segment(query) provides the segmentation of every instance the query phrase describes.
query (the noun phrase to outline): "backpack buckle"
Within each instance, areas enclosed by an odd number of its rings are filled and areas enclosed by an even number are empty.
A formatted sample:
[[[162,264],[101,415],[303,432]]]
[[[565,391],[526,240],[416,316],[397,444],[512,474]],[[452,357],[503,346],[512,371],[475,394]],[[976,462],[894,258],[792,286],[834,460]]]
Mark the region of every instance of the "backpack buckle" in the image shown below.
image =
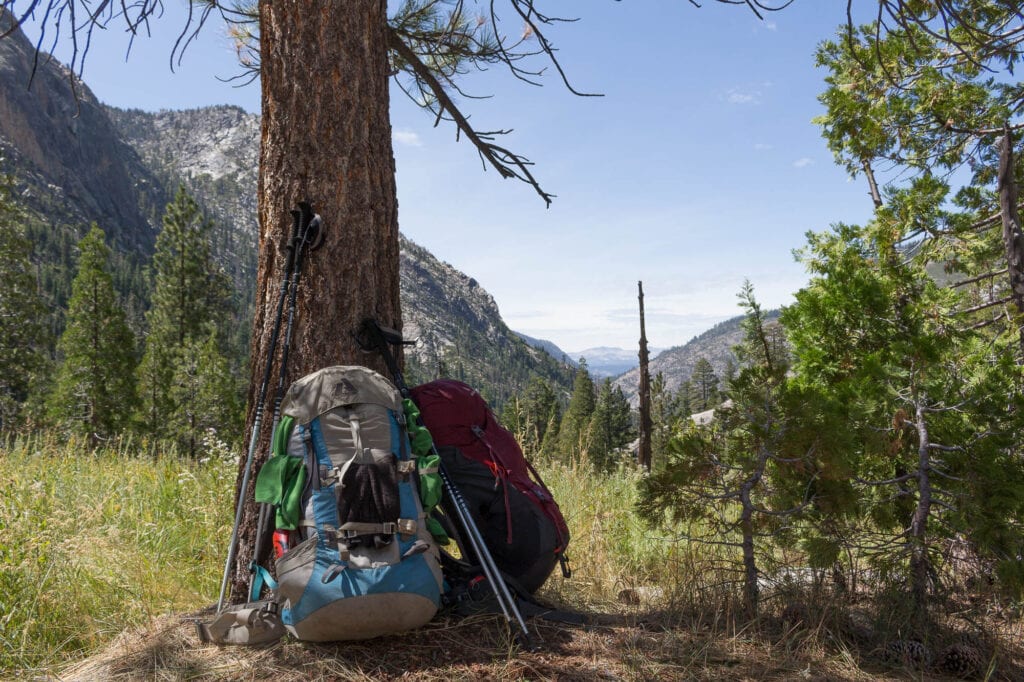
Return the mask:
[[[571,566],[568,557],[563,553],[558,554],[558,558],[563,578],[567,579],[571,578],[572,572]]]
[[[416,521],[412,519],[399,519],[397,523],[397,531],[406,539],[416,534],[418,527],[418,525]]]

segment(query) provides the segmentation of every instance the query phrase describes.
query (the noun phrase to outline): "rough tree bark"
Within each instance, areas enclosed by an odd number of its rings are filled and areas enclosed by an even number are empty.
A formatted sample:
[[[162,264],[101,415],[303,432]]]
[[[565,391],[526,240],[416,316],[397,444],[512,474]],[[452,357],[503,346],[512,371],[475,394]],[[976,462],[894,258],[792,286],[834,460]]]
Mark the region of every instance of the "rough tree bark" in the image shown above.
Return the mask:
[[[1018,315],[1024,314],[1024,234],[1022,234],[1018,211],[1018,193],[1014,172],[1013,143],[1011,131],[1007,124],[1000,146],[1000,158],[998,178],[998,189],[1003,231],[1003,239],[1006,255],[1011,293]],[[1019,336],[1022,355],[1018,362],[1024,362],[1024,327],[1019,327]]]
[[[932,500],[930,440],[924,406],[926,399],[922,396],[916,399],[915,424],[918,435],[918,465],[915,474],[918,484],[918,503],[912,517],[909,531],[911,587],[912,598],[919,614],[923,614],[926,608],[933,569],[928,550],[928,522],[931,512]]]
[[[325,239],[322,248],[307,255],[301,274],[286,384],[328,364],[361,364],[387,374],[377,355],[361,352],[352,336],[367,315],[400,330],[397,202],[389,114],[389,77],[386,0],[348,0],[344,5],[307,0],[263,0],[259,3],[262,104],[262,125],[258,206],[260,226],[256,305],[250,357],[251,377],[246,435],[251,432],[257,394],[269,346],[292,221],[289,211],[300,201],[308,200],[324,220]],[[242,599],[255,537],[257,516],[252,483],[242,493],[249,502],[241,525],[238,557],[234,565],[233,600]],[[256,453],[253,478],[268,454],[270,437],[269,404]],[[268,402],[272,403],[278,370],[276,361]],[[279,358],[284,333],[276,351]]]
[[[638,464],[649,472],[651,468],[651,434],[652,430],[651,411],[651,393],[649,367],[649,357],[645,327],[644,299],[643,294],[642,281],[638,281],[638,294],[640,318],[639,365],[640,380],[639,387],[639,437]]]

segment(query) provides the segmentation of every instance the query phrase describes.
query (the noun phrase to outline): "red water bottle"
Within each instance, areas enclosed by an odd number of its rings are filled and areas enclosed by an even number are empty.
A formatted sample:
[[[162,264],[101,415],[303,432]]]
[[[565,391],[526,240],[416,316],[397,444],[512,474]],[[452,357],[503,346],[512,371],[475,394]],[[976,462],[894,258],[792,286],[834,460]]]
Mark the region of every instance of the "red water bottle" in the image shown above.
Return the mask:
[[[291,548],[292,538],[293,531],[279,529],[274,531],[273,536],[273,546],[276,558],[279,558]]]

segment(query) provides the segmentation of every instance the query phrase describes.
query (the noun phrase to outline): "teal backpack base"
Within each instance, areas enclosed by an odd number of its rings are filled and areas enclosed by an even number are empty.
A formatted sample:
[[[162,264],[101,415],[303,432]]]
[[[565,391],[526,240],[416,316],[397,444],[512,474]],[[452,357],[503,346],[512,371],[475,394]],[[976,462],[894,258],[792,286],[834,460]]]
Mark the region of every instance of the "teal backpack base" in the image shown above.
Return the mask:
[[[258,473],[255,501],[274,506],[274,526],[300,540],[276,560],[277,581],[266,580],[273,593],[274,609],[236,607],[222,612],[205,630],[212,641],[244,644],[246,623],[267,631],[258,637],[280,636],[285,631],[304,641],[322,642],[367,639],[406,631],[427,624],[439,610],[443,581],[438,552],[421,499],[423,469],[412,454],[401,396],[393,383],[361,365],[324,368],[291,384],[282,404],[283,416],[273,434],[273,455]],[[267,571],[257,566],[256,592]],[[277,618],[283,629],[263,627]]]

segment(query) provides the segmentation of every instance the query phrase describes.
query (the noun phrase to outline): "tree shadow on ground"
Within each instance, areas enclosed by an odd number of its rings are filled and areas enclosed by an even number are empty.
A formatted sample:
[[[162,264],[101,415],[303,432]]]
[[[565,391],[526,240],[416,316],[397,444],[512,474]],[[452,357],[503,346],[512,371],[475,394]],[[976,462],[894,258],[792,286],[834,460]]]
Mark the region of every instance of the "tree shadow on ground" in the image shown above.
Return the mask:
[[[198,616],[167,616],[138,631],[123,634],[104,651],[62,672],[61,680],[242,680],[265,679],[277,682],[318,679],[343,680],[557,680],[561,682],[620,680],[831,680],[853,682],[871,680],[952,680],[956,677],[880,662],[868,648],[845,642],[818,622],[799,626],[767,618],[756,627],[716,622],[713,616],[662,609],[610,614],[589,614],[591,625],[571,625],[534,618],[528,621],[537,650],[527,651],[517,645],[513,633],[500,615],[441,616],[418,630],[373,640],[327,644],[303,643],[290,638],[265,648],[217,646],[201,643],[193,627]],[[1005,665],[992,679],[1012,679],[1013,669]]]

